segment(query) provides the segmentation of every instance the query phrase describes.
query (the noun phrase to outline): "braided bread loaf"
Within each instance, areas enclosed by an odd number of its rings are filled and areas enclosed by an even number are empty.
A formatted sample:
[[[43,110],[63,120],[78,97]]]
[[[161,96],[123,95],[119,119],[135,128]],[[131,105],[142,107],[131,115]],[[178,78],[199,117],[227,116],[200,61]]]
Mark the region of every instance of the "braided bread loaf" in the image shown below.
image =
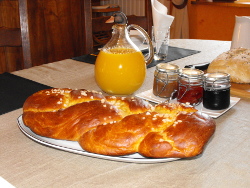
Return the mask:
[[[66,140],[78,141],[82,148],[87,151],[100,154],[117,156],[131,154],[137,152],[146,157],[160,158],[165,157],[177,157],[179,158],[196,156],[202,152],[205,145],[215,131],[215,123],[213,119],[206,115],[200,113],[192,107],[183,104],[167,103],[160,104],[154,107],[147,102],[141,99],[135,98],[104,96],[100,93],[93,91],[84,90],[58,89],[46,89],[38,92],[29,97],[25,102],[23,106],[23,123],[27,126],[34,132],[39,135],[52,138]]]

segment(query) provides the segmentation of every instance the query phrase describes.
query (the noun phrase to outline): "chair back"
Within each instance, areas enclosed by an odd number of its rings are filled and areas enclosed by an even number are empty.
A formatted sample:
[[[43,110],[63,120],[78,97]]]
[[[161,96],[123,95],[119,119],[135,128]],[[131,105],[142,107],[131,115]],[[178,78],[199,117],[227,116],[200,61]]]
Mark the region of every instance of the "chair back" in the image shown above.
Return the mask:
[[[152,11],[151,0],[145,0],[145,16],[128,15],[127,16],[128,20],[128,24],[136,24],[140,26],[145,30],[148,32],[149,36],[151,36],[151,33],[153,24]]]
[[[114,24],[106,23],[104,22],[110,18],[110,16],[100,16],[102,17],[98,17],[92,18],[92,29],[93,47],[94,51],[98,51],[98,47],[99,48],[105,45],[110,39],[112,35],[112,25]],[[148,32],[149,36],[151,36],[152,26],[153,24],[152,15],[151,0],[145,0],[145,16],[127,15],[128,23],[128,25],[133,24],[139,25],[140,26],[145,30]]]
[[[91,28],[91,0],[76,0],[78,1],[60,0],[51,1],[43,0],[39,1],[29,0],[19,0],[20,23],[22,34],[22,43],[24,54],[30,54],[31,59],[30,63],[26,61],[27,67],[36,66],[65,59],[69,59],[86,53],[90,53],[89,45],[93,46],[87,39],[92,32],[89,28]]]
[[[21,30],[20,28],[16,28],[0,27],[0,57],[1,55],[0,62],[0,73],[6,72],[10,72],[18,70],[23,69],[23,56],[22,45],[21,34]]]
[[[0,27],[0,47],[18,47],[22,46],[21,37],[21,32],[20,28],[14,28]]]
[[[102,47],[104,45],[111,39],[112,33],[112,28],[113,24],[108,23],[104,23],[111,17],[109,16],[100,16],[102,17],[98,17],[92,18],[92,29],[93,41],[93,45],[94,51],[98,51],[98,48]]]
[[[4,0],[0,2],[0,17],[3,18],[0,27],[10,27],[8,28],[1,28],[0,33],[0,73],[5,72],[10,72],[43,64],[79,56],[83,54],[92,53],[93,48],[92,31],[92,15],[91,0],[78,0],[74,1],[64,0],[56,0],[52,1],[42,0],[38,1],[32,0],[20,0],[10,1]]]

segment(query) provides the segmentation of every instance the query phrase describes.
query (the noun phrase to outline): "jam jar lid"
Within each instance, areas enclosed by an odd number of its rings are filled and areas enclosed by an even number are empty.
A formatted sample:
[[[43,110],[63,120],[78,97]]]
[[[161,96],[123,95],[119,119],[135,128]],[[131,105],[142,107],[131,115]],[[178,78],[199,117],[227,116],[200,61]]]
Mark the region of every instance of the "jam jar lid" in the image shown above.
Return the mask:
[[[189,68],[183,68],[182,70],[181,68],[180,75],[182,77],[184,77],[194,79],[201,79],[203,77],[204,73],[203,71],[197,69]]]
[[[179,73],[179,66],[167,63],[160,63],[156,65],[156,70],[161,72],[172,73]]]
[[[228,80],[229,82],[230,78],[230,74],[226,73],[216,72],[212,73],[206,73],[204,76],[205,80],[208,81],[215,82],[213,81],[217,81]]]

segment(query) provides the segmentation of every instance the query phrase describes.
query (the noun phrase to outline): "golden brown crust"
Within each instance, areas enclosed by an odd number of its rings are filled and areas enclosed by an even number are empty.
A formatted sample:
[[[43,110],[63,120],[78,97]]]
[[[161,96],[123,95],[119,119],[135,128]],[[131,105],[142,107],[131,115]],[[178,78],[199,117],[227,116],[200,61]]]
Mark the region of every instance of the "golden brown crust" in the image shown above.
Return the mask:
[[[95,127],[99,125],[107,122],[111,122],[119,120],[122,118],[120,114],[118,109],[105,102],[101,102],[100,100],[95,100],[97,101],[93,101],[81,103],[68,107],[68,108],[56,111],[41,112],[29,111],[25,111],[23,114],[23,118],[24,124],[28,126],[32,131],[39,135],[58,139],[69,140],[73,140],[77,141],[82,134]]]
[[[94,100],[101,100],[106,98],[102,95],[102,94],[95,91],[91,91],[83,89],[79,90],[65,89],[54,88],[52,89],[47,89],[39,91],[28,98],[25,102],[23,106],[23,110],[24,112],[29,111],[41,112],[42,111],[46,112],[51,111],[56,111],[60,109],[64,109],[78,103],[86,102]]]
[[[106,98],[107,102],[115,106],[119,109],[120,109],[123,116],[124,117],[131,114],[136,114],[144,112],[148,110],[152,107],[149,103],[143,100],[137,98],[131,97],[121,97],[109,96],[104,97]]]
[[[208,73],[215,72],[221,72],[230,74],[230,78],[231,82],[240,83],[250,83],[250,49],[240,48],[235,48],[237,49],[232,49],[228,51],[223,53],[213,60],[209,66],[207,71]]]
[[[141,141],[149,132],[154,131],[158,131],[163,130],[165,126],[161,121],[165,118],[162,116],[157,117],[157,113],[143,112],[145,113],[131,115],[127,116],[118,122],[110,123],[106,125],[101,125],[94,129],[84,134],[79,141],[79,142],[83,149],[93,153],[97,153],[105,155],[124,155],[131,154],[137,152],[139,145]],[[154,116],[158,118],[154,119]]]
[[[203,149],[205,145],[213,134],[215,130],[215,122],[209,117],[205,115],[197,112],[190,114],[179,114],[176,119],[174,124],[168,127],[162,132],[152,132],[147,135],[141,143],[138,150],[143,156],[150,157],[160,158],[167,157],[174,157],[181,158],[192,157],[202,153]]]
[[[84,90],[60,89],[55,88],[40,91],[29,97],[25,102],[23,106],[23,118],[24,124],[30,128],[34,132],[39,135],[58,139],[71,140],[75,140],[77,141],[82,134],[97,126],[102,124],[120,120],[127,115],[134,113],[141,113],[151,108],[151,105],[142,100],[134,98],[131,99],[118,97],[107,97],[107,100],[100,92]]]
[[[211,117],[197,112],[194,108],[179,104],[164,103],[156,106],[155,111],[141,113],[127,116],[120,121],[109,124],[102,125],[86,133],[80,138],[79,142],[83,149],[90,152],[106,155],[128,155],[137,152],[146,157],[159,158],[169,157],[178,158],[192,157],[201,153],[205,145],[214,132],[215,130],[215,122]]]
[[[94,91],[64,89],[48,89],[36,93],[28,98],[24,104],[23,109],[23,120],[25,125],[29,127],[32,131],[39,135],[57,139],[70,140],[78,141],[82,148],[87,151],[100,154],[117,156],[118,155],[126,155],[138,152],[147,157],[153,157],[157,158],[166,157],[191,157],[201,153],[205,145],[213,133],[215,128],[215,124],[212,118],[196,112],[198,111],[194,108],[185,104],[163,103],[153,107],[149,103],[141,99],[135,98],[103,96],[102,94]]]

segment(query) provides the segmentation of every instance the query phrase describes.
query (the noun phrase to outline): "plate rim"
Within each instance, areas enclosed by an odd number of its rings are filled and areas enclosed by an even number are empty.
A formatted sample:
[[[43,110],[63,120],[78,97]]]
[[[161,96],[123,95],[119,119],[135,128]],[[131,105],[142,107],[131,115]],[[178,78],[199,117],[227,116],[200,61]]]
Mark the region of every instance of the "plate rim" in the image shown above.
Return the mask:
[[[230,96],[230,101],[234,101],[234,104],[230,105],[228,108],[221,110],[211,110],[204,108],[202,104],[202,103],[198,105],[200,107],[197,107],[198,111],[200,112],[208,115],[215,119],[219,117],[228,111],[239,102],[241,98],[235,97]],[[150,97],[145,95],[149,92],[152,93],[152,89],[150,89],[143,92],[137,93],[135,96],[142,99],[153,102],[154,103],[158,104],[162,102],[165,100],[162,98],[159,99],[158,100],[156,95],[154,99],[153,99]],[[223,112],[218,112],[218,111],[222,111]],[[160,100],[162,99],[162,101]],[[200,106],[201,104],[202,106]]]
[[[134,154],[123,156],[112,156],[97,154],[88,152],[82,149],[76,149],[60,145],[56,145],[55,143],[50,142],[50,139],[54,140],[58,142],[64,142],[68,143],[69,142],[74,143],[79,145],[77,141],[72,141],[56,139],[45,137],[38,135],[31,130],[30,128],[25,125],[22,119],[22,115],[21,115],[17,118],[17,122],[18,126],[22,133],[30,139],[40,144],[51,147],[52,148],[77,154],[82,155],[89,157],[101,159],[105,159],[105,160],[121,162],[132,163],[148,164],[157,163],[162,163],[175,161],[181,159],[179,158],[146,158],[137,153],[136,154],[141,156],[143,158],[131,158],[128,156],[136,155]]]

